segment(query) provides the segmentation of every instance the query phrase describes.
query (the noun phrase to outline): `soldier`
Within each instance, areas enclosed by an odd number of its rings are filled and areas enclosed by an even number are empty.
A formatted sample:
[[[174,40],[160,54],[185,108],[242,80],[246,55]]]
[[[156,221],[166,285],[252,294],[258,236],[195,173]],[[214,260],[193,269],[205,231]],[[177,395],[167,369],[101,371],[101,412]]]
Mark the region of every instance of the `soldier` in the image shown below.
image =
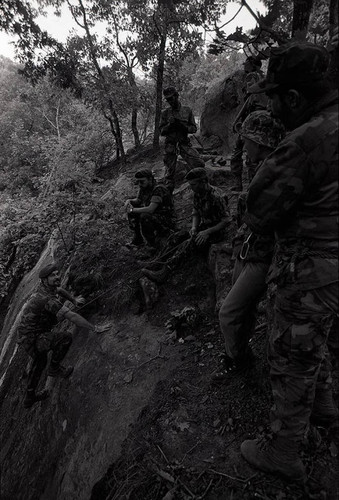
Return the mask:
[[[214,382],[223,382],[230,373],[245,373],[254,365],[254,356],[249,346],[249,341],[255,329],[257,304],[266,291],[266,277],[272,259],[274,243],[274,234],[262,235],[251,232],[246,225],[242,223],[234,240],[235,246],[233,253],[235,259],[232,281],[233,285],[221,306],[219,313],[220,327],[225,339],[225,348],[227,356],[225,360],[225,369],[214,376]],[[241,132],[241,137],[250,160],[258,165],[259,171],[260,165],[266,158],[278,145],[285,135],[284,127],[280,122],[272,117],[268,111],[256,111],[247,116],[242,125]]]
[[[136,198],[127,200],[126,205],[128,215],[129,225],[135,234],[131,244],[133,245],[140,246],[144,244],[144,238],[151,248],[156,247],[161,237],[169,234],[175,227],[175,222],[174,209],[172,197],[166,186],[161,184],[157,184],[151,170],[141,170],[135,173],[136,184],[139,186],[139,192]]]
[[[271,414],[272,439],[248,440],[241,444],[241,453],[248,462],[260,470],[279,474],[287,478],[301,481],[305,480],[305,468],[299,456],[298,450],[310,422],[338,430],[338,410],[333,402],[331,383],[331,368],[328,349],[329,337],[338,309],[338,135],[338,95],[336,90],[332,91],[326,79],[329,58],[326,49],[313,44],[299,42],[272,48],[266,78],[253,88],[252,92],[266,92],[271,101],[272,114],[280,118],[290,132],[263,164],[250,185],[247,201],[247,212],[244,219],[252,231],[265,235],[275,231],[276,245],[272,264],[268,277],[275,287],[274,325],[269,338],[268,354],[274,405]]]
[[[256,95],[248,93],[248,88],[262,78],[263,74],[260,69],[262,64],[260,60],[250,55],[246,60],[244,64],[245,78],[244,86],[242,90],[244,97],[244,103],[242,107],[234,121],[233,131],[238,134],[235,146],[232,153],[230,165],[231,165],[231,170],[235,183],[231,188],[232,191],[242,191],[243,187],[242,179],[243,167],[243,160],[244,144],[240,132],[241,125],[248,114],[256,110],[262,110],[267,108],[268,99],[264,96]],[[252,162],[247,155],[246,164],[248,172],[248,179],[251,180],[256,170],[257,164]]]
[[[226,229],[230,222],[230,217],[228,207],[228,200],[226,194],[219,189],[209,184],[205,168],[196,168],[187,173],[186,178],[194,194],[193,200],[192,226],[190,231],[182,230],[172,235],[169,240],[163,252],[159,255],[159,260],[163,260],[162,255],[171,253],[171,249],[177,247],[170,258],[167,258],[167,263],[157,271],[150,270],[146,268],[142,269],[143,274],[152,280],[160,283],[164,282],[168,275],[172,271],[179,261],[181,261],[190,253],[195,253],[198,251],[206,254],[211,244],[223,241],[226,237]]]
[[[165,137],[165,151],[164,155],[165,173],[166,184],[171,191],[173,191],[175,183],[174,179],[178,152],[181,156],[187,162],[189,169],[204,167],[204,162],[197,151],[191,145],[188,135],[196,132],[197,128],[193,113],[190,107],[182,105],[178,98],[178,91],[173,87],[169,87],[163,90],[164,97],[170,106],[162,112],[160,124],[160,134]]]
[[[36,293],[31,297],[24,311],[23,317],[18,329],[19,335],[18,344],[22,346],[33,360],[28,376],[27,390],[24,402],[25,408],[30,408],[34,403],[46,399],[49,395],[49,390],[36,391],[39,381],[48,361],[48,352],[52,351],[51,361],[48,372],[48,376],[65,378],[69,377],[73,371],[73,367],[63,367],[61,363],[68,351],[72,342],[72,335],[68,332],[52,332],[53,327],[62,320],[67,319],[79,327],[94,331],[98,333],[105,331],[107,327],[94,326],[81,316],[64,305],[62,298],[68,300],[77,306],[84,303],[82,298],[77,299],[60,287],[60,279],[58,270],[55,264],[49,264],[40,270],[39,277],[41,281]]]

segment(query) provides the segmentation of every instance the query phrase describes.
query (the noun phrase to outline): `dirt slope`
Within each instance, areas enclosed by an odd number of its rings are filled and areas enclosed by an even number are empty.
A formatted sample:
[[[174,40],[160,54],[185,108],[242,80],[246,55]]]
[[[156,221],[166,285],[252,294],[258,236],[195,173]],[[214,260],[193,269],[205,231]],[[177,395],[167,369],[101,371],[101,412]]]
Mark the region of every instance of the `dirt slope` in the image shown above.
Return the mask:
[[[220,368],[220,356],[223,352],[222,339],[216,323],[214,285],[208,265],[200,260],[188,259],[159,291],[159,298],[153,310],[145,311],[137,281],[141,264],[136,253],[123,244],[131,238],[122,209],[125,191],[133,189],[133,172],[139,168],[153,168],[159,177],[163,171],[161,159],[146,156],[138,159],[117,179],[108,179],[97,187],[97,195],[111,212],[105,219],[85,221],[83,231],[87,236],[70,259],[61,262],[64,271],[69,270],[70,281],[74,287],[88,286],[90,306],[83,311],[86,316],[97,322],[110,321],[110,331],[99,337],[83,332],[77,334],[66,360],[76,366],[71,380],[55,382],[51,398],[28,411],[23,409],[26,357],[21,351],[15,351],[15,335],[6,343],[6,354],[0,367],[3,385],[0,390],[1,498],[5,500],[88,500],[106,500],[252,499],[257,498],[282,500],[317,499],[335,499],[335,448],[325,436],[318,450],[305,448],[304,456],[310,475],[309,485],[306,491],[255,471],[240,458],[239,445],[243,439],[267,432],[270,395],[265,358],[266,329],[264,316],[260,316],[252,347],[259,359],[256,375],[249,378],[233,378],[226,384],[216,387],[211,382],[213,374]],[[189,223],[190,209],[186,187],[182,187],[174,196],[181,225]],[[2,338],[6,341],[24,298],[16,295]],[[224,254],[226,288],[230,286],[231,260]],[[193,321],[180,321],[180,313],[185,307],[192,312]],[[96,295],[91,286],[99,281],[104,293]],[[236,197],[229,192],[231,208],[235,213]],[[34,290],[34,282],[23,290],[26,296]],[[229,191],[229,182],[226,176],[223,187]],[[168,329],[169,319],[176,328]]]

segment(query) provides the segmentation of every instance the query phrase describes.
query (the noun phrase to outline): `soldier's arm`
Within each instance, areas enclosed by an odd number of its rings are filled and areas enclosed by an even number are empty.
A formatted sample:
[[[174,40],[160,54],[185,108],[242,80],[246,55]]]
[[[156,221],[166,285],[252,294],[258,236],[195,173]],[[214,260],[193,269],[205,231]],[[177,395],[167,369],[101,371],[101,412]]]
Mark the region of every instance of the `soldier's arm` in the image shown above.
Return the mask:
[[[229,224],[230,222],[229,217],[226,217],[223,219],[217,224],[205,230],[206,234],[212,234],[226,228]]]
[[[60,295],[67,300],[68,300],[74,304],[75,305],[77,305],[77,302],[75,297],[73,297],[73,295],[66,290],[61,287],[58,287],[57,292]]]
[[[63,316],[66,320],[67,319],[73,323],[77,326],[88,330],[95,330],[95,326],[80,315],[77,313],[73,311],[67,310],[69,311],[64,312]]]
[[[144,207],[133,207],[131,213],[139,214],[142,213],[148,213],[153,214],[157,207],[158,207],[159,203],[151,202],[148,206]]]
[[[250,228],[253,231],[260,234],[267,234],[273,232],[281,225],[282,221],[292,214],[304,191],[309,168],[309,162],[307,157],[303,150],[294,142],[285,140],[264,162],[257,173],[250,186],[247,197],[247,210],[243,220]]]
[[[200,223],[200,217],[196,209],[194,207],[192,215],[192,225],[190,233],[193,235],[197,233],[198,231],[198,227]]]

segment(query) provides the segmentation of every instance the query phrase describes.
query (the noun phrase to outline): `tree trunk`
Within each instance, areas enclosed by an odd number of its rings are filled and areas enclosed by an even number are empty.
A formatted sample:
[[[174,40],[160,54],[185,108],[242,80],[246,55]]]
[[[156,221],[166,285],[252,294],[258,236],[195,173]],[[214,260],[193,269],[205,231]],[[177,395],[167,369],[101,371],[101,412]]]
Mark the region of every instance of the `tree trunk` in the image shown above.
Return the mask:
[[[339,59],[338,55],[339,51],[337,47],[330,45],[328,48],[331,55],[331,59],[329,69],[329,79],[331,84],[334,89],[338,89],[338,71]],[[338,0],[331,0],[329,10],[329,30],[330,40],[333,35],[334,30],[338,25]]]
[[[136,149],[137,148],[139,148],[141,143],[140,144],[140,139],[139,132],[137,126],[137,116],[138,112],[136,108],[132,110],[131,121],[131,126],[134,137],[134,141]]]
[[[300,40],[305,40],[307,32],[310,16],[313,6],[314,0],[293,0],[293,10],[292,33],[292,38],[296,38]]]
[[[160,123],[162,104],[162,99],[163,79],[165,59],[165,51],[167,34],[166,32],[161,36],[161,40],[159,50],[157,71],[156,88],[156,100],[155,117],[154,126],[153,147],[155,150],[159,150],[160,127]]]

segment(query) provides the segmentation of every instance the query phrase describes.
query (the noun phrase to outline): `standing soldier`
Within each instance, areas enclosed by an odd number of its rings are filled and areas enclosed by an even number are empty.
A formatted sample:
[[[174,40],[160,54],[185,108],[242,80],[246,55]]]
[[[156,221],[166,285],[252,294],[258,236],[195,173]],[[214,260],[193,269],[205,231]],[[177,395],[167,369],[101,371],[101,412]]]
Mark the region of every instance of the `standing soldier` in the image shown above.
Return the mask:
[[[223,382],[231,374],[247,373],[251,369],[254,362],[254,356],[249,345],[249,340],[254,332],[256,320],[258,303],[266,291],[266,276],[272,260],[274,244],[274,237],[273,233],[265,235],[256,234],[248,229],[247,224],[242,224],[239,229],[234,240],[234,247],[233,256],[236,258],[232,278],[232,287],[222,304],[219,313],[220,327],[225,339],[226,361],[225,369],[215,375],[214,382]],[[258,169],[267,156],[273,152],[285,135],[285,131],[281,122],[273,118],[268,111],[254,111],[244,120],[241,130],[241,136],[247,154],[252,162],[258,164]]]
[[[197,132],[197,128],[192,110],[187,106],[183,106],[179,100],[177,90],[173,87],[169,87],[163,90],[164,97],[170,106],[162,112],[160,124],[160,134],[165,137],[165,152],[164,156],[165,172],[165,177],[166,183],[170,190],[173,191],[175,183],[174,179],[176,167],[178,152],[187,163],[190,170],[194,168],[205,167],[204,162],[197,151],[191,145],[188,134],[193,134]]]
[[[23,318],[18,329],[19,335],[18,344],[22,345],[33,361],[28,377],[27,390],[24,405],[28,409],[35,403],[47,398],[49,394],[49,390],[36,391],[39,381],[48,361],[48,352],[52,351],[51,361],[48,372],[49,377],[68,378],[74,370],[72,366],[64,367],[61,363],[68,351],[72,342],[72,335],[68,332],[53,332],[53,327],[66,318],[79,327],[100,333],[106,330],[106,327],[94,326],[81,316],[64,305],[64,300],[70,300],[75,306],[83,304],[83,299],[77,299],[60,287],[60,279],[58,270],[55,264],[49,264],[41,269],[39,275],[41,282],[36,292],[30,299],[24,311]]]
[[[244,63],[245,79],[242,91],[245,101],[234,121],[233,129],[237,136],[236,143],[232,152],[231,161],[230,163],[232,175],[235,183],[231,188],[232,191],[242,191],[243,187],[242,179],[243,169],[243,162],[244,144],[240,132],[241,125],[245,118],[253,111],[266,109],[268,101],[266,97],[261,95],[251,95],[247,92],[249,87],[260,80],[264,76],[260,69],[262,64],[260,60],[252,56],[249,56]],[[251,181],[257,167],[257,164],[250,160],[250,159],[247,155],[246,162],[247,171],[249,181]]]
[[[256,468],[302,482],[307,477],[298,450],[310,423],[338,429],[338,410],[333,402],[331,382],[331,367],[328,349],[338,308],[338,90],[332,91],[326,79],[329,58],[326,49],[310,43],[294,43],[272,48],[266,78],[253,87],[253,92],[264,92],[270,97],[272,113],[279,118],[290,132],[263,164],[250,185],[247,201],[247,212],[244,219],[252,231],[261,234],[275,233],[276,247],[268,279],[276,286],[273,330],[270,334],[268,354],[274,405],[271,414],[272,439],[248,440],[241,444],[241,452],[245,459]]]

